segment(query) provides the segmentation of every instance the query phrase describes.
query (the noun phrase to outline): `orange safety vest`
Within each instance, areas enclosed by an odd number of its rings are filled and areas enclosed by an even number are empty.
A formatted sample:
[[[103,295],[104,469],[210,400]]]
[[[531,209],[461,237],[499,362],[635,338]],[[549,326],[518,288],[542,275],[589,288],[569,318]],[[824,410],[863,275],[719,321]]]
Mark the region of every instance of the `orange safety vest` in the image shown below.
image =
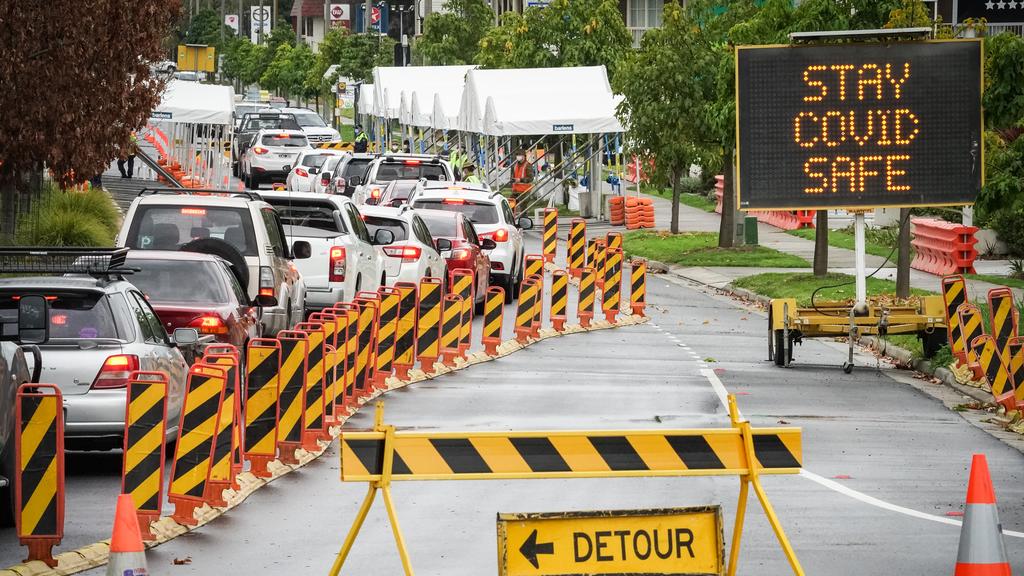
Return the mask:
[[[513,164],[513,175],[514,179],[519,180],[526,178],[528,163],[524,161],[525,162]],[[532,189],[532,184],[520,182],[512,183],[512,191],[515,193],[520,194],[528,192]]]

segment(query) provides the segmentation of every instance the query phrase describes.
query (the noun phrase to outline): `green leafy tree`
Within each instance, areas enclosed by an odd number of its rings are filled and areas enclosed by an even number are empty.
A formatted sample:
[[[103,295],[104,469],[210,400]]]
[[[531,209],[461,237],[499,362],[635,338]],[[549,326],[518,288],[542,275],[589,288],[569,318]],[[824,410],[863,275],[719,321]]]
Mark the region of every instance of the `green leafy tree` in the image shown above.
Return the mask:
[[[183,42],[191,44],[201,44],[221,48],[220,43],[223,30],[225,39],[231,38],[234,32],[231,28],[223,25],[218,12],[210,8],[205,8],[198,11],[192,18],[185,32]]]
[[[416,41],[416,48],[432,65],[457,65],[474,63],[480,47],[480,42],[493,26],[494,13],[488,0],[450,0],[446,5],[444,11],[430,14],[423,23],[423,35]]]
[[[529,8],[522,14],[508,12],[503,15],[499,26],[492,27],[481,40],[476,62],[486,68],[524,68],[557,66],[557,61],[551,49],[553,45],[547,36],[542,10],[535,8]]]

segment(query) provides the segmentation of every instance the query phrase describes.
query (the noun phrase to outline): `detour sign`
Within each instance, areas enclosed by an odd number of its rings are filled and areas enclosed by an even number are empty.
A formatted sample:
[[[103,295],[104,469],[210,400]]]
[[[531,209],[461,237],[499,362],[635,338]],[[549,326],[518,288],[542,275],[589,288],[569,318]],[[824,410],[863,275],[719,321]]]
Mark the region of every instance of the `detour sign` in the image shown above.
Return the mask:
[[[498,514],[499,574],[503,576],[534,576],[640,574],[704,575],[721,574],[724,566],[724,549],[720,508],[716,505],[707,507],[625,511],[574,512],[530,514]]]

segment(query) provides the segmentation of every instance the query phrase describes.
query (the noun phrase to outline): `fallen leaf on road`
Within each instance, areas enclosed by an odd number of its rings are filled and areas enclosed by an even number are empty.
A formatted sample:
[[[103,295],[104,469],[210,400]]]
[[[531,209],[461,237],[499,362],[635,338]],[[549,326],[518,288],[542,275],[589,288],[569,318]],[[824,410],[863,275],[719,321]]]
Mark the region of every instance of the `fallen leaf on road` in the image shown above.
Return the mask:
[[[709,363],[714,363],[718,361],[713,358],[709,357],[708,357],[704,359],[704,362]]]
[[[746,317],[741,317],[740,320],[742,321],[746,321],[749,319]]]
[[[787,425],[791,423],[782,419],[781,419],[777,422],[778,424]]]
[[[192,562],[191,556],[182,559],[180,558],[174,558],[173,560],[173,564],[176,565],[190,565]]]
[[[704,322],[702,323],[706,325],[710,323],[710,320],[705,320],[706,321],[702,321]]]

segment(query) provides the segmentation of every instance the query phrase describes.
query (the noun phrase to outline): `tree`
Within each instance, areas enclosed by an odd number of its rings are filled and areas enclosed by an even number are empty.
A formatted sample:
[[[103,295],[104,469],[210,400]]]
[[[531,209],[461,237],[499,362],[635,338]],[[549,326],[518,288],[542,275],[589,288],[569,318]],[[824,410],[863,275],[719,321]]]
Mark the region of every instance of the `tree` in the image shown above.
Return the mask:
[[[179,16],[180,4],[174,0],[136,0],[127,11],[123,2],[115,0],[95,0],[80,3],[0,2],[0,22],[4,22],[4,34],[0,36],[0,96],[0,133],[8,136],[0,140],[0,191],[4,230],[11,230],[15,214],[16,190],[28,172],[38,173],[44,164],[62,185],[71,185],[103,170],[128,144],[132,131],[141,128],[159,102],[165,81],[152,75],[149,63],[167,59],[161,45]]]
[[[225,38],[230,38],[234,33],[232,29],[222,24],[218,12],[210,8],[205,8],[198,11],[191,20],[185,32],[183,42],[191,44],[200,44],[217,47],[219,51],[222,47],[220,43],[223,30]]]
[[[444,11],[430,14],[423,22],[423,34],[416,42],[417,49],[432,65],[458,65],[475,63],[480,46],[480,41],[493,26],[494,14],[488,0],[451,0],[446,3]]]

